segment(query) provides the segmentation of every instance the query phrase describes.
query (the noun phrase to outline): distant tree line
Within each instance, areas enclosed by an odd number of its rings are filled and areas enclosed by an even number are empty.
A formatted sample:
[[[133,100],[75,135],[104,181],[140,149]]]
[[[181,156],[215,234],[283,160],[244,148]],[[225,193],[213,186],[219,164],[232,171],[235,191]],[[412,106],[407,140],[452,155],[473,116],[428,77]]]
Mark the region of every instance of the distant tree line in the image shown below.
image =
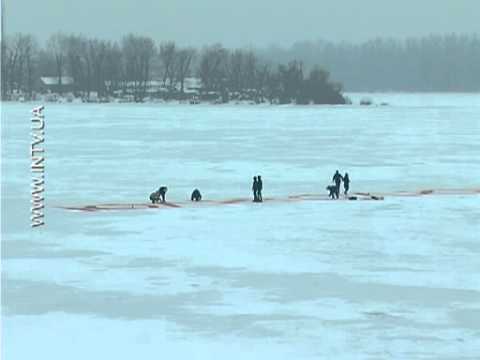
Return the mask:
[[[78,35],[69,35],[58,33],[51,36],[43,48],[30,34],[16,34],[5,39],[2,45],[2,98],[7,100],[13,92],[20,91],[29,98],[37,89],[38,79],[42,76],[55,77],[59,86],[66,75],[74,78],[73,91],[75,96],[89,98],[91,91],[102,97],[125,92],[133,93],[135,101],[141,101],[148,95],[147,90],[150,79],[160,80],[166,90],[160,95],[165,98],[185,98],[184,85],[186,77],[198,77],[201,81],[200,96],[207,99],[225,102],[233,99],[261,102],[268,101],[274,103],[316,103],[343,104],[345,100],[341,93],[341,86],[330,81],[328,71],[313,66],[309,72],[305,72],[303,64],[296,60],[274,65],[271,61],[261,61],[253,50],[245,49],[227,49],[217,44],[198,49],[187,47],[180,47],[174,42],[163,42],[157,45],[151,38],[131,34],[124,36],[120,42],[102,40]]]
[[[29,34],[17,34],[5,37],[1,45],[2,53],[1,83],[2,99],[8,99],[12,93],[21,91],[28,98],[38,90],[38,81],[41,76],[56,77],[60,85],[65,76],[74,77],[73,92],[76,97],[89,98],[92,91],[104,98],[119,93],[132,93],[135,101],[142,101],[148,94],[149,80],[161,81],[165,90],[159,97],[181,99],[190,96],[185,94],[185,80],[189,77],[198,77],[201,81],[200,96],[206,99],[224,101],[242,99],[260,102],[309,104],[314,103],[340,104],[345,102],[340,84],[330,80],[329,73],[349,91],[480,91],[480,38],[475,35],[457,35],[435,36],[407,40],[378,39],[359,44],[342,43],[336,44],[324,41],[295,43],[290,49],[275,48],[261,49],[229,49],[217,44],[197,49],[190,47],[180,47],[173,41],[156,44],[151,38],[130,34],[123,37],[119,42],[58,33],[51,36],[44,46],[40,46],[35,37]]]
[[[419,38],[408,38],[404,40],[386,39],[379,38],[359,44],[345,43],[335,43],[323,41],[313,42],[300,42],[287,49],[273,47],[266,49],[259,50],[259,57],[282,63],[293,56],[297,59],[301,60],[306,68],[312,68],[318,64],[324,68],[328,69],[336,80],[340,81],[348,91],[458,91],[475,92],[480,91],[480,37],[476,35],[451,35],[435,35]]]

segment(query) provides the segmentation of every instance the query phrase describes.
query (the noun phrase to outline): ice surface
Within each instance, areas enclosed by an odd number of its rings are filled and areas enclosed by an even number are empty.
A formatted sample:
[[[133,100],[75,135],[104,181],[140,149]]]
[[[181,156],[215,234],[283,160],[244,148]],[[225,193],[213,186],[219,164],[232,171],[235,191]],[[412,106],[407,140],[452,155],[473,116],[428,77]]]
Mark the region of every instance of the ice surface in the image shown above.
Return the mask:
[[[250,196],[251,178],[260,173],[264,180],[264,196],[284,197],[293,194],[322,192],[336,169],[350,172],[352,191],[413,191],[432,188],[479,188],[480,171],[480,96],[460,94],[373,94],[374,102],[389,102],[387,107],[154,105],[150,104],[46,104],[47,225],[41,229],[30,230],[29,111],[35,104],[2,104],[2,358],[7,359],[213,359],[475,359],[480,353],[480,200],[478,195],[450,195],[415,198],[387,198],[382,202],[351,202],[245,203],[223,207],[203,207],[125,212],[68,212],[56,206],[117,202],[146,202],[150,192],[164,184],[168,186],[167,200],[184,202],[198,186],[205,198],[217,200]],[[354,101],[366,95],[351,94]]]

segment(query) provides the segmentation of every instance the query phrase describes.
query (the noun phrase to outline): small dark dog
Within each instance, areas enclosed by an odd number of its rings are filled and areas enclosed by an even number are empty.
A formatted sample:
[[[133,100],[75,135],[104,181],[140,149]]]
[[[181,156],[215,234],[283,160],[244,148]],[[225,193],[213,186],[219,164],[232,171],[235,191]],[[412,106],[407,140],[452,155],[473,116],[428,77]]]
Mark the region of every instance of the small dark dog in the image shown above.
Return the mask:
[[[333,185],[330,185],[326,187],[326,190],[330,191],[329,192],[329,197],[332,199],[338,198],[337,191],[337,187]]]

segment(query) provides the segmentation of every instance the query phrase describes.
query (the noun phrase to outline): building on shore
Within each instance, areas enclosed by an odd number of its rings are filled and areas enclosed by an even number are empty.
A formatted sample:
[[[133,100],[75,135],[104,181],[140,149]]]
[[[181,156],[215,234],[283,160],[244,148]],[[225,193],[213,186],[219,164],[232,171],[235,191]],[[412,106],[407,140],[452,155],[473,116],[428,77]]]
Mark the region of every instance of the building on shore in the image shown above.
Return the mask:
[[[41,93],[61,93],[72,92],[74,89],[74,81],[73,77],[67,76],[59,77],[40,77],[38,88]]]

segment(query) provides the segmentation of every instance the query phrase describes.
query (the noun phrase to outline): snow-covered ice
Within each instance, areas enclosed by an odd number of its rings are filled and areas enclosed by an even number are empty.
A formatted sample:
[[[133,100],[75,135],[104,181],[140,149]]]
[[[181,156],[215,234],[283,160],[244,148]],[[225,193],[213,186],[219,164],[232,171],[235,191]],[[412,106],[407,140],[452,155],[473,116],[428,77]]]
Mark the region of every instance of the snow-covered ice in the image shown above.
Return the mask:
[[[384,191],[480,188],[480,94],[375,94],[369,96],[390,106],[226,106],[149,104],[52,104],[46,106],[46,227],[32,230],[29,226],[30,216],[30,113],[33,104],[2,104],[2,359],[9,359],[298,359],[475,359],[480,353],[480,195],[452,195],[421,197],[393,197],[377,202],[317,202],[273,203],[86,213],[63,210],[57,206],[117,202],[145,202],[151,191],[164,184],[169,186],[168,201],[185,201],[196,186],[206,198],[217,200],[250,196],[251,178],[260,173],[264,181],[264,196],[283,197],[290,194],[322,193],[336,169],[350,174],[352,191]],[[366,94],[350,94],[356,102]]]

